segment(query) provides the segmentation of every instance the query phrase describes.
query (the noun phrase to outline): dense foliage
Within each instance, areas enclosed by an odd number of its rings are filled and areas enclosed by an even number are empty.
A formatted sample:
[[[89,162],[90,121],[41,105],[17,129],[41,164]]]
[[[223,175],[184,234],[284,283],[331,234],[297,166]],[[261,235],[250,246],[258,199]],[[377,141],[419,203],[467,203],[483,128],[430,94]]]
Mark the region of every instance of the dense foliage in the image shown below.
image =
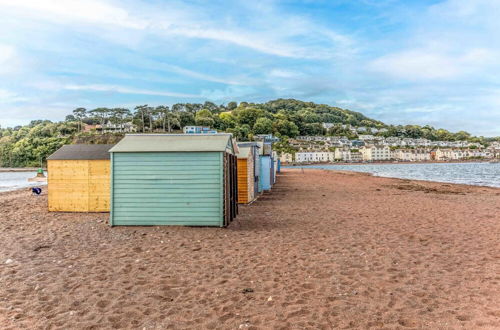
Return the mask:
[[[174,132],[187,125],[209,126],[220,131],[231,132],[239,141],[252,140],[256,134],[274,134],[286,141],[286,137],[295,137],[299,135],[325,135],[346,136],[354,140],[358,135],[350,127],[366,127],[364,134],[374,133],[374,135],[419,138],[426,138],[430,140],[467,140],[486,143],[487,139],[474,137],[463,131],[455,133],[427,126],[422,127],[417,125],[393,126],[369,118],[360,113],[326,105],[289,99],[279,99],[260,104],[243,102],[230,102],[226,105],[217,105],[211,102],[195,104],[191,103],[182,103],[166,106],[151,107],[147,105],[139,105],[132,110],[123,108],[98,108],[89,111],[83,108],[77,108],[62,122],[55,123],[41,120],[33,121],[27,126],[0,129],[0,166],[5,167],[37,166],[62,145],[69,143],[113,143],[119,140],[128,127],[134,127],[140,132]],[[106,125],[104,129],[99,129],[83,132],[84,125]],[[327,130],[323,127],[323,123],[333,123],[333,127]],[[283,142],[276,147],[287,149],[287,142]]]

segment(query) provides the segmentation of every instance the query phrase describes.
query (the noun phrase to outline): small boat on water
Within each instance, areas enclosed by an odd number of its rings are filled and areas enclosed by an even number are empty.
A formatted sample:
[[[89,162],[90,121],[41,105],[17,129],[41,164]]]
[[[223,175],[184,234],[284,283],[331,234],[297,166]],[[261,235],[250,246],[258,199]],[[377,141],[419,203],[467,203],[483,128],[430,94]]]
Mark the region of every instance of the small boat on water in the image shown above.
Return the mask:
[[[36,176],[32,178],[28,178],[28,182],[47,182],[47,177],[46,177],[44,172],[42,168],[40,168],[37,170],[37,174]]]

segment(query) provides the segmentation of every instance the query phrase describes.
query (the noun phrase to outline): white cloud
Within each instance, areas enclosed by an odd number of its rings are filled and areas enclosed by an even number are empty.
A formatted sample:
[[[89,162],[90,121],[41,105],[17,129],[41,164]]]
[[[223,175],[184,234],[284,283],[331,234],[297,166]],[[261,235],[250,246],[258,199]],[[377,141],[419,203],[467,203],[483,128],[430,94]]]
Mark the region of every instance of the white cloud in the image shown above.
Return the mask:
[[[316,59],[321,58],[329,58],[348,53],[352,43],[351,39],[339,33],[323,27],[302,18],[288,17],[284,14],[268,11],[265,17],[255,19],[266,23],[257,28],[253,26],[246,29],[236,23],[222,23],[216,20],[203,10],[207,7],[201,5],[188,7],[177,6],[173,3],[168,3],[167,7],[160,7],[156,8],[151,5],[132,6],[126,7],[115,5],[110,1],[96,0],[81,1],[77,0],[67,0],[63,1],[51,0],[26,0],[22,1],[0,0],[0,10],[6,15],[12,15],[28,17],[34,20],[48,21],[54,24],[86,24],[92,32],[104,38],[112,39],[108,33],[103,33],[100,28],[125,28],[165,37],[178,36],[189,38],[209,40],[228,43],[266,54],[283,57]],[[123,42],[124,31],[114,31],[113,34],[117,34],[117,42]],[[331,51],[336,47],[343,48],[342,52]],[[320,45],[324,40],[328,41],[326,46]],[[135,37],[130,43],[136,43]],[[304,41],[296,41],[297,37]]]
[[[369,68],[375,71],[387,74],[394,77],[408,80],[431,79],[446,79],[455,78],[480,71],[495,57],[491,50],[483,49],[476,49],[466,50],[462,54],[455,55],[438,50],[430,49],[413,49],[395,53],[389,54],[376,59],[369,64]]]
[[[14,92],[4,89],[0,89],[0,104],[4,104],[20,102],[26,101],[29,99],[28,98],[20,96],[20,95]]]
[[[0,43],[0,75],[12,73],[16,72],[19,67],[20,61],[15,47],[10,45]]]
[[[56,23],[71,23],[77,21],[82,21],[93,24],[113,25],[126,28],[143,29],[147,26],[147,22],[143,21],[131,16],[125,9],[115,6],[103,1],[95,0],[87,0],[83,1],[77,0],[66,0],[62,1],[56,0],[24,0],[20,1],[0,0],[0,8],[15,10],[20,14],[35,16],[40,19],[50,20]]]
[[[201,96],[195,94],[181,93],[166,91],[159,91],[140,89],[112,85],[90,84],[88,85],[69,85],[63,86],[63,89],[69,90],[82,91],[108,92],[114,93],[129,94],[144,95],[165,96],[169,97],[190,98],[201,98]]]

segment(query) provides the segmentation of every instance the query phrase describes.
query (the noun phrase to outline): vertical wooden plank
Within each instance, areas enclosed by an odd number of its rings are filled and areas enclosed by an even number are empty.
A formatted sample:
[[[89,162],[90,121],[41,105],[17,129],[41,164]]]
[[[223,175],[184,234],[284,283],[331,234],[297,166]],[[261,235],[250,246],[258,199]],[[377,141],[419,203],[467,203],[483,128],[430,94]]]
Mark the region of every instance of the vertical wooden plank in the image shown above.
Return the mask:
[[[88,212],[88,198],[89,194],[88,177],[88,161],[84,160],[52,160],[48,162],[49,164],[49,178],[48,182],[49,186],[49,211],[72,212]]]
[[[110,160],[89,160],[89,212],[108,212],[110,208],[109,204],[110,202]]]

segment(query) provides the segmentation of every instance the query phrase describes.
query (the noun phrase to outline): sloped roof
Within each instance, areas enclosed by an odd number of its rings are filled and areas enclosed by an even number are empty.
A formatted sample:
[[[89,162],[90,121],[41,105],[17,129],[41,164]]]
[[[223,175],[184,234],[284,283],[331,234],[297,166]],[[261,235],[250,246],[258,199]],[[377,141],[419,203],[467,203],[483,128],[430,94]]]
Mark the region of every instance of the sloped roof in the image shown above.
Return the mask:
[[[253,148],[254,147],[243,147],[239,146],[239,152],[235,155],[237,155],[237,158],[244,159],[251,157],[251,152]]]
[[[231,134],[128,134],[117,144],[109,152],[207,152],[211,151],[216,152],[225,152],[234,153],[234,149]]]
[[[255,148],[260,148],[256,142],[241,142],[237,144],[239,150],[237,154],[237,158],[244,159],[248,158],[250,156],[250,152]],[[256,150],[256,154],[258,151],[259,150]]]
[[[75,144],[73,145],[65,145],[63,146],[47,158],[47,160],[106,160],[110,159],[109,151],[115,144]]]
[[[260,141],[259,141],[255,143],[257,143],[259,147],[259,154],[262,155],[271,155],[272,151],[272,145],[271,143],[267,143]]]

